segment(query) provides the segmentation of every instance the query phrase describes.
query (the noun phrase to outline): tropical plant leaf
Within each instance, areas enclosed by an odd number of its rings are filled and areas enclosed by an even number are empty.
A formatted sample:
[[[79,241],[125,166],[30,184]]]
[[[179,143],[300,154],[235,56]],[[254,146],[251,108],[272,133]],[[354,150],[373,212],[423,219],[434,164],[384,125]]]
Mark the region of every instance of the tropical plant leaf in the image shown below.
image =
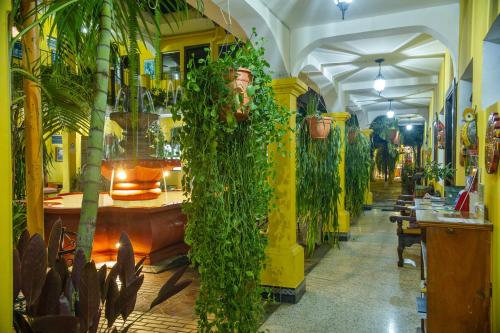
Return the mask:
[[[101,293],[101,298],[102,302],[104,300],[106,296],[105,291],[106,277],[107,271],[107,267],[105,263],[104,265],[102,265],[98,271],[99,282],[99,286]]]
[[[64,291],[63,291],[65,296],[68,300],[70,304],[73,304],[74,293],[74,289],[72,281],[70,278],[67,278],[65,283],[64,286]]]
[[[59,314],[62,315],[70,315],[72,314],[70,300],[69,302],[68,298],[63,294],[59,296]]]
[[[62,223],[59,218],[53,225],[50,234],[48,244],[47,252],[48,266],[54,269],[59,250],[60,241],[62,233]]]
[[[78,249],[75,254],[73,264],[71,275],[72,280],[73,284],[73,287],[77,290],[79,289],[80,277],[82,271],[87,261],[84,253],[82,249]]]
[[[59,298],[61,294],[62,290],[62,286],[61,279],[59,275],[54,269],[50,269],[46,276],[45,282],[37,304],[36,311],[36,315],[38,316],[55,315],[59,314]]]
[[[40,295],[45,282],[47,265],[47,260],[45,244],[41,236],[36,233],[30,240],[24,252],[24,253],[21,265],[21,289],[26,300],[27,308],[28,310],[36,301]]]
[[[138,292],[142,285],[144,280],[144,275],[140,275],[142,276],[138,277],[133,281],[126,287],[120,290],[120,294],[118,298],[116,303],[119,309],[122,318],[126,321],[129,315],[131,314],[135,307]]]
[[[99,324],[101,316],[102,311],[100,307],[99,309],[94,319],[93,318],[93,323],[91,327],[89,329],[89,333],[97,333],[99,326]]]
[[[19,257],[21,261],[22,261],[25,250],[30,240],[30,235],[28,230],[26,229],[25,229],[19,238],[17,245],[17,249],[19,253]]]
[[[69,271],[66,262],[66,260],[62,257],[56,259],[53,269],[60,275],[61,281],[63,286],[65,286],[67,281],[69,277]]]
[[[117,256],[117,262],[120,266],[120,270],[119,275],[121,283],[126,287],[132,283],[136,279],[135,272],[135,258],[134,254],[133,247],[126,233],[122,232],[119,243],[120,245]]]
[[[117,307],[117,300],[120,294],[120,292],[117,284],[116,279],[110,279],[108,285],[106,298],[105,309],[105,316],[107,320],[108,328],[112,326],[118,317],[120,313]]]
[[[141,274],[137,272],[142,271],[142,267],[144,263],[147,258],[148,257],[144,257],[140,259],[136,264],[134,270],[136,273],[135,275],[137,276]]]
[[[159,292],[157,296],[153,301],[150,306],[150,309],[162,303],[183,290],[192,283],[192,280],[185,280],[169,288],[164,288]]]
[[[188,266],[186,265],[177,270],[165,283],[160,289],[158,292],[157,297],[158,298],[163,294],[167,293],[168,291],[169,290],[173,288],[177,282],[178,282],[185,272]]]
[[[115,281],[115,285],[116,284],[116,280],[118,276],[120,270],[120,266],[117,262],[111,269],[105,281],[104,287],[101,291],[101,301],[103,302],[107,299],[108,295],[108,291],[111,281]]]
[[[21,289],[21,263],[17,249],[14,249],[13,252],[13,299],[15,300],[19,294],[19,293]]]
[[[14,317],[13,319],[14,323],[14,327],[16,330],[16,332],[23,333],[34,333],[34,332],[29,323],[26,319],[23,314],[18,311],[14,311]]]
[[[49,316],[37,317],[33,319],[32,326],[33,330],[39,333],[80,333],[79,320],[76,316],[60,315],[55,315],[53,316]]]
[[[93,261],[85,264],[81,273],[81,276],[79,284],[79,290],[78,315],[80,319],[80,326],[82,331],[84,332],[90,328],[94,323],[98,310],[99,312],[100,299],[99,276]]]

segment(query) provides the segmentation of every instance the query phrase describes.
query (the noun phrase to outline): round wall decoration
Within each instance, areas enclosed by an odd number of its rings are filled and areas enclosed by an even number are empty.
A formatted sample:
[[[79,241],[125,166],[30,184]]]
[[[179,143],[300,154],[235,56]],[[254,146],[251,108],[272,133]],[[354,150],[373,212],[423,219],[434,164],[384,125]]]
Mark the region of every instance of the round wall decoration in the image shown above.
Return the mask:
[[[500,154],[500,116],[496,111],[490,114],[488,121],[485,142],[485,159],[486,169],[487,173],[492,174],[497,171]]]

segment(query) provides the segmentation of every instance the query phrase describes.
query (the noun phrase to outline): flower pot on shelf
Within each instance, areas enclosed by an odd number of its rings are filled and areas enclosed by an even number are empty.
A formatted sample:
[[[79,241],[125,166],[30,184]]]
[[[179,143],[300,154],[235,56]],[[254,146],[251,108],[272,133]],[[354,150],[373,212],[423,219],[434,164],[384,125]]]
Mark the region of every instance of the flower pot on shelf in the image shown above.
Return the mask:
[[[237,122],[242,122],[248,119],[250,110],[248,106],[249,100],[250,102],[250,97],[247,92],[247,88],[252,80],[252,74],[250,70],[245,68],[239,68],[238,70],[230,69],[229,72],[228,77],[230,80],[227,86],[231,90],[234,97],[234,105],[237,107],[233,114]],[[231,104],[224,106],[222,112],[221,110],[220,116],[223,121],[226,121],[228,113],[233,112],[233,108]]]
[[[332,118],[326,117],[308,116],[310,117],[306,117],[306,121],[308,125],[311,138],[316,139],[324,139],[330,134]]]

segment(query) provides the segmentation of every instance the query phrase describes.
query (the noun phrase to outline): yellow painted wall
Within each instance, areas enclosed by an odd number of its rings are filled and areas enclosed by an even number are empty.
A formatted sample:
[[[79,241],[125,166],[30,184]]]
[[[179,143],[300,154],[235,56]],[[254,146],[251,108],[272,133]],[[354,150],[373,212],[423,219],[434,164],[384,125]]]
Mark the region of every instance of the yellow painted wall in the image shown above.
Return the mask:
[[[46,145],[48,152],[52,155],[53,161],[51,167],[48,168],[48,177],[47,181],[50,183],[63,184],[63,162],[56,161],[56,147],[62,148],[64,144],[52,144],[52,138],[50,138],[46,141]]]
[[[444,56],[443,59],[438,76],[438,84],[432,95],[429,107],[429,119],[427,124],[426,133],[428,133],[429,139],[426,149],[432,148],[434,144],[433,131],[433,124],[435,120],[436,112],[439,114],[444,108],[446,95],[454,82],[454,69],[452,60],[449,52],[447,51]],[[434,188],[444,196],[444,181],[439,182],[434,182]],[[438,148],[438,162],[444,163],[444,151]],[[457,162],[457,174],[463,173],[463,168]],[[430,157],[433,159],[434,154]]]
[[[0,165],[0,247],[0,292],[2,299],[0,303],[0,332],[12,332],[12,322],[13,306],[12,302],[13,286],[12,279],[13,275],[12,252],[13,254],[12,213],[12,168],[10,114],[10,91],[11,87],[10,82],[9,59],[8,54],[2,50],[7,50],[8,46],[8,15],[11,10],[11,1],[0,1],[0,51],[0,90],[2,97],[0,101],[0,153],[3,160]]]
[[[477,107],[478,115],[479,161],[481,173],[480,182],[484,187],[484,200],[489,212],[489,219],[494,224],[492,248],[492,280],[493,288],[492,311],[492,332],[500,332],[500,206],[497,201],[500,196],[499,172],[493,175],[486,174],[484,166],[484,145],[486,122],[490,112],[495,111],[500,111],[500,107],[498,103],[486,109],[482,109],[482,89],[483,41],[493,22],[499,14],[500,6],[500,0],[483,0],[479,1],[461,0],[461,15],[460,22],[470,22],[469,28],[461,27],[460,46],[461,54],[459,54],[460,74],[464,73],[465,67],[471,60],[473,65],[473,80],[472,89],[473,95],[472,106]]]

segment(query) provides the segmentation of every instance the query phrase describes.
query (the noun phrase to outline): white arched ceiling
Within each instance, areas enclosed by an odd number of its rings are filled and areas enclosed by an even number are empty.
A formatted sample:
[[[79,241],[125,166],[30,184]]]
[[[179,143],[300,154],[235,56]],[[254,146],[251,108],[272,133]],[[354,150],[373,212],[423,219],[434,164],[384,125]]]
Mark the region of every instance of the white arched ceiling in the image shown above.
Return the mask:
[[[433,91],[437,85],[439,69],[446,49],[450,52],[454,65],[455,77],[457,69],[456,63],[458,50],[459,0],[426,0],[412,1],[390,0],[353,0],[344,22],[340,18],[340,12],[332,0],[212,0],[224,11],[228,10],[249,35],[253,26],[268,40],[266,49],[272,68],[279,76],[290,75],[303,77],[321,91],[330,112],[349,110],[359,114],[358,118],[368,121],[376,114],[385,113],[388,107],[387,98],[394,98],[393,108],[397,114],[426,114]],[[380,57],[386,59],[383,65],[383,74],[387,80],[387,87],[381,97],[377,95],[371,86],[379,69],[373,60]]]
[[[261,0],[211,0],[226,13],[230,13],[233,18],[237,20],[238,24],[245,30],[246,34],[250,37],[252,33],[254,27],[259,37],[263,37],[267,43],[264,46],[266,50],[265,56],[270,65],[275,77],[285,77],[290,75],[290,31],[265,5]]]
[[[381,8],[386,8],[388,13],[354,19],[349,19],[349,10],[345,21],[337,21],[321,24],[314,24],[314,19],[311,19],[313,24],[291,30],[291,58],[293,63],[292,74],[296,75],[304,63],[305,58],[315,49],[326,43],[333,44],[340,42],[344,42],[354,39],[360,39],[374,37],[380,37],[381,33],[390,36],[396,34],[426,33],[439,41],[449,49],[454,61],[458,58],[459,6],[458,1],[451,0],[417,1],[423,7],[405,11],[404,2],[413,8],[415,7],[415,1],[399,1],[402,11],[394,11],[388,0],[355,0],[352,2],[362,6],[368,3],[378,2]],[[436,4],[441,2],[452,3],[447,5],[437,6],[428,6],[432,3]],[[332,1],[328,0],[322,2],[326,6],[331,6]],[[282,2],[289,2],[286,0],[269,0],[273,3]]]

